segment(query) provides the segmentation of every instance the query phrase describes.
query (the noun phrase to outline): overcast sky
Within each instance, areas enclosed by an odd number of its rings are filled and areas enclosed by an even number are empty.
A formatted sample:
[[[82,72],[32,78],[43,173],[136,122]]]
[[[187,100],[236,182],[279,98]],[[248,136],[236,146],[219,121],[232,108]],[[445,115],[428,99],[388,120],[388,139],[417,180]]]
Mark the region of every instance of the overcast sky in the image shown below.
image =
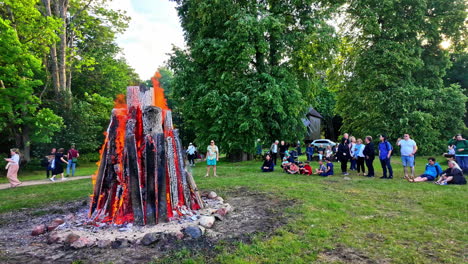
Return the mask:
[[[117,38],[117,42],[121,48],[123,48],[124,55],[128,62],[137,72],[142,80],[148,79],[154,74],[158,67],[163,65],[168,58],[167,53],[171,52],[173,44],[179,47],[184,47],[183,32],[175,8],[176,4],[168,0],[113,0],[110,4],[110,8],[125,10],[127,15],[131,17],[129,27],[126,32]]]

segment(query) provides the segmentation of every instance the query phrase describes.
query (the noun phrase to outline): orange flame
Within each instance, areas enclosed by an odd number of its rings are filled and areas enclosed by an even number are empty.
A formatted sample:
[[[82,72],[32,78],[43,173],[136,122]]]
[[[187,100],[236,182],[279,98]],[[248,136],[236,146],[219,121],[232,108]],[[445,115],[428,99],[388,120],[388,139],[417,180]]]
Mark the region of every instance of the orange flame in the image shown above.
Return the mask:
[[[153,105],[160,108],[164,110],[169,110],[166,99],[164,95],[164,90],[160,85],[159,79],[161,78],[161,74],[157,71],[154,76],[151,78],[153,85],[154,94],[153,99]]]
[[[114,108],[127,108],[126,99],[124,94],[118,94],[114,102]]]

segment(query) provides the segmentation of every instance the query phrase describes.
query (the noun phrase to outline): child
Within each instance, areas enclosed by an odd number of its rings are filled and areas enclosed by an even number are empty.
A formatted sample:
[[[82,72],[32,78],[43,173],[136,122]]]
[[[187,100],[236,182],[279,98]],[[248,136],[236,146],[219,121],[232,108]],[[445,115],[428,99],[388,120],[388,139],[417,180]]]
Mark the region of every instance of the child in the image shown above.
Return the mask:
[[[334,175],[333,168],[333,162],[332,164],[331,160],[325,160],[327,161],[326,170],[324,173],[320,174],[320,176],[324,176],[325,177]]]
[[[331,146],[332,145],[328,145],[326,148],[325,155],[326,159],[331,159],[331,158],[333,154],[333,152]]]
[[[297,174],[299,172],[299,168],[295,163],[291,163],[289,166],[288,170],[287,168],[287,173],[290,174]]]
[[[309,175],[311,175],[313,171],[311,166],[310,166],[309,162],[306,162],[303,168],[303,170],[302,174]]]
[[[326,172],[327,169],[325,165],[323,165],[323,160],[319,160],[318,163],[319,161],[319,168],[315,170],[317,171],[315,173],[319,175],[321,175],[321,174]]]
[[[283,160],[281,166],[286,173],[287,171],[287,170],[289,167],[290,163],[287,158],[286,156],[282,158],[284,159]]]
[[[448,159],[453,159],[455,156],[455,147],[456,149],[455,145],[449,145],[448,148],[448,153],[445,153],[442,155]]]

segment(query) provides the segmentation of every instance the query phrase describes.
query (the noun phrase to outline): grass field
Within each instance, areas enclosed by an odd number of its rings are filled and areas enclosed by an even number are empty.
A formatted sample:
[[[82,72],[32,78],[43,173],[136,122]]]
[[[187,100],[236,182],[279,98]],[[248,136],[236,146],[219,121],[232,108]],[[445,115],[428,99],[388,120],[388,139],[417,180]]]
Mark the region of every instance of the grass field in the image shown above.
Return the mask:
[[[256,237],[251,244],[239,244],[234,247],[222,245],[216,247],[217,255],[209,257],[189,250],[183,250],[155,262],[181,263],[346,263],[346,260],[334,257],[334,252],[353,252],[372,263],[467,263],[467,241],[468,197],[466,190],[467,186],[440,186],[430,183],[409,183],[401,179],[403,170],[398,157],[392,157],[395,179],[391,180],[370,179],[351,173],[349,181],[337,174],[327,178],[313,176],[287,175],[278,171],[267,173],[259,172],[260,162],[253,161],[238,163],[220,162],[218,169],[218,178],[204,178],[205,168],[204,164],[198,164],[193,171],[200,190],[215,190],[220,196],[225,196],[228,190],[240,186],[245,186],[252,190],[267,192],[284,199],[294,199],[298,202],[291,208],[284,208],[290,217],[290,221],[268,238],[261,236]],[[89,180],[80,180],[46,185],[24,187],[0,191],[0,212],[6,212],[23,208],[37,208],[44,207],[53,202],[59,203],[79,199],[85,199],[93,191]],[[420,156],[417,161],[417,174],[422,174],[426,160]],[[381,175],[380,165],[375,161],[376,176]],[[335,164],[335,171],[339,171],[339,164]]]

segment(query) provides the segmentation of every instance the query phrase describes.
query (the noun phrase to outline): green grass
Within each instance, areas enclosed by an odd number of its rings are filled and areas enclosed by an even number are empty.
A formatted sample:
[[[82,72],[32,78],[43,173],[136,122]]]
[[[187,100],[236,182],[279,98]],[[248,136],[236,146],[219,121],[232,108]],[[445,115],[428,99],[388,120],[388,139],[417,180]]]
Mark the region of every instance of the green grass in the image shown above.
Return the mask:
[[[204,263],[328,263],[335,261],[322,253],[337,248],[347,248],[366,256],[374,262],[399,263],[466,263],[468,205],[467,186],[440,186],[429,183],[409,183],[401,179],[403,170],[398,157],[393,157],[394,180],[370,179],[351,173],[352,180],[345,180],[339,174],[327,178],[315,176],[287,175],[278,171],[271,173],[259,173],[260,163],[252,161],[239,163],[220,162],[218,166],[218,178],[203,178],[206,169],[204,164],[198,164],[193,171],[200,190],[215,190],[219,195],[228,197],[228,191],[240,186],[245,186],[252,190],[267,192],[284,199],[295,199],[298,203],[285,211],[292,215],[291,220],[269,237],[256,236],[251,244],[240,243],[234,246],[221,244],[216,247],[217,253],[214,258],[184,249],[157,262]],[[52,201],[60,203],[78,199],[85,199],[92,191],[89,179],[48,185],[24,187],[0,191],[0,213],[24,208],[46,207]],[[416,166],[418,175],[423,172],[426,160],[419,156]],[[380,165],[375,161],[376,176],[382,175]],[[335,164],[335,172],[339,172],[339,164]],[[314,161],[313,168],[317,167]]]

